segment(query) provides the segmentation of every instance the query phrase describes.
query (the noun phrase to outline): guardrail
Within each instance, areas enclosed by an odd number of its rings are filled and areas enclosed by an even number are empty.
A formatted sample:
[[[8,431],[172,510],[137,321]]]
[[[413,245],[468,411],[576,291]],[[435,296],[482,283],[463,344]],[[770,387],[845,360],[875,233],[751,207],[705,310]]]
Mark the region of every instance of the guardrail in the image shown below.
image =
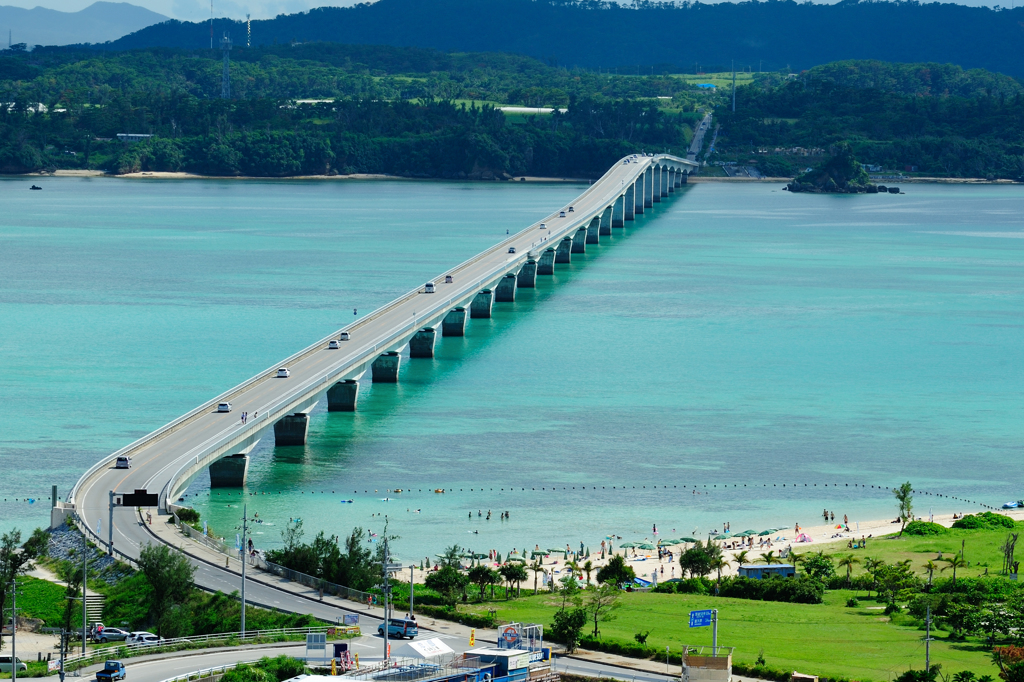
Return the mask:
[[[65,668],[69,665],[86,665],[94,661],[115,658],[125,658],[170,648],[199,648],[219,642],[229,642],[233,644],[240,644],[257,640],[304,636],[313,633],[331,636],[339,634],[354,634],[360,631],[359,626],[320,626],[322,627],[288,628],[247,631],[244,635],[239,632],[219,633],[162,640],[158,643],[126,644],[95,648],[90,653],[65,656]]]
[[[323,589],[325,594],[329,594],[360,603],[366,604],[368,600],[375,601],[376,595],[329,582],[273,563],[264,561],[266,566],[265,570],[288,580],[316,589]]]
[[[255,658],[253,661],[240,661],[235,663],[207,668],[162,680],[161,682],[188,682],[205,678],[224,673],[235,668],[240,665],[244,665],[255,662]]]

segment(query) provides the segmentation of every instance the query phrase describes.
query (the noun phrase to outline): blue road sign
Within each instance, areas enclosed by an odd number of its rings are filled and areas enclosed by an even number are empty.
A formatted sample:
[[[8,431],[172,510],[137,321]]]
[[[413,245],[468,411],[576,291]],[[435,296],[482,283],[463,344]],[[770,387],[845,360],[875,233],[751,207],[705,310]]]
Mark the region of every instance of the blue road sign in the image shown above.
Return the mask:
[[[710,626],[712,623],[712,610],[696,610],[690,612],[690,616],[689,627],[695,627]]]

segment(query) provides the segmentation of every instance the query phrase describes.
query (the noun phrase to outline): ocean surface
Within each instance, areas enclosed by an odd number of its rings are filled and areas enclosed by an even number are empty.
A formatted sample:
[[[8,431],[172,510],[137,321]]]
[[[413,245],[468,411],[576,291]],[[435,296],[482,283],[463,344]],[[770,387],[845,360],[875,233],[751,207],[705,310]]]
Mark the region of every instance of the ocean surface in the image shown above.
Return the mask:
[[[375,387],[366,381],[355,414],[313,412],[308,446],[275,448],[268,437],[254,449],[246,490],[209,490],[206,474],[196,478],[187,495],[216,533],[232,534],[244,503],[263,520],[253,536],[259,546],[275,546],[288,520],[301,518],[307,539],[320,530],[344,537],[357,525],[380,535],[387,519],[398,557],[415,561],[455,543],[476,550],[599,545],[604,537],[644,540],[704,534],[728,521],[734,530],[813,525],[825,507],[856,522],[895,515],[890,487],[909,479],[917,489],[995,505],[1024,496],[1024,187],[908,185],[905,195],[793,196],[776,184],[693,184],[537,284],[511,304],[496,304],[491,320],[472,320],[465,338],[439,340],[434,360],[403,361],[400,384]],[[63,495],[91,463],[352,320],[489,246],[582,193],[584,185],[353,181],[179,181],[49,177],[35,193],[24,179],[0,179],[0,466],[0,531],[47,524],[51,484]],[[977,504],[918,494],[917,512],[977,511]]]

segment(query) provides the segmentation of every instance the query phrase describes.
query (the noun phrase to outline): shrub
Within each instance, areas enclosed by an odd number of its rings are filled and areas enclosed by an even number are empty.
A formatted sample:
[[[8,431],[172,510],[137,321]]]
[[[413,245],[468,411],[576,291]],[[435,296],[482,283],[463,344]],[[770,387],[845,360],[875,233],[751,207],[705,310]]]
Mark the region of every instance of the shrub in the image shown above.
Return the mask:
[[[885,616],[890,616],[901,612],[901,608],[898,604],[894,603],[888,603],[883,612]]]
[[[852,608],[856,608],[860,606],[859,600],[855,597],[850,597],[846,603],[846,607]]]
[[[968,515],[961,518],[953,523],[953,528],[964,529],[998,529],[1005,528],[1012,529],[1016,527],[1016,523],[1012,518],[999,514],[987,511],[974,515]]]
[[[907,524],[904,530],[904,534],[916,536],[931,536],[947,534],[949,530],[940,524],[918,520],[914,520]]]
[[[177,516],[180,521],[187,524],[198,523],[200,519],[200,513],[194,509],[185,507],[179,509],[176,513]]]
[[[689,578],[691,579],[680,580],[676,585],[676,592],[684,594],[690,594],[705,595],[710,594],[713,586],[713,582],[706,578]]]
[[[738,577],[723,581],[719,594],[724,597],[783,602],[816,604],[822,603],[824,595],[824,584],[808,576],[801,576],[793,578],[785,578],[773,577],[761,580]]]
[[[765,680],[771,680],[777,682],[788,682],[791,677],[791,671],[783,670],[767,665],[747,664],[734,662],[732,666],[732,671],[734,675],[740,675]]]

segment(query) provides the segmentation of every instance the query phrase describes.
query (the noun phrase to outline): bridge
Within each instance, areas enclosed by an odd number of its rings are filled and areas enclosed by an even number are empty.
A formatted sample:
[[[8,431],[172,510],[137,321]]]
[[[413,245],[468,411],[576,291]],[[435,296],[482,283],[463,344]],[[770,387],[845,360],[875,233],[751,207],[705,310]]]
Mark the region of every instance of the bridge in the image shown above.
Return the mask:
[[[558,265],[571,262],[572,257],[655,206],[679,188],[698,165],[692,161],[668,155],[634,155],[620,160],[572,203],[333,334],[304,349],[98,462],[82,476],[67,498],[54,509],[50,524],[57,525],[71,514],[100,541],[133,558],[152,537],[139,523],[132,507],[112,507],[112,492],[147,491],[158,494],[159,513],[171,512],[192,480],[208,468],[212,487],[240,487],[245,483],[249,453],[260,439],[273,436],[277,445],[305,445],[310,412],[319,401],[326,400],[329,411],[355,411],[361,382],[368,371],[373,382],[398,382],[401,361],[432,357],[437,336],[463,336],[468,319],[490,318],[493,305],[514,301],[518,288],[534,288],[537,277],[552,275]],[[131,457],[131,469],[117,469],[114,462],[121,456]],[[231,402],[233,409],[228,413],[218,412],[218,403]],[[289,368],[288,377],[277,377],[280,366]],[[250,416],[245,424],[239,417],[244,411]]]

